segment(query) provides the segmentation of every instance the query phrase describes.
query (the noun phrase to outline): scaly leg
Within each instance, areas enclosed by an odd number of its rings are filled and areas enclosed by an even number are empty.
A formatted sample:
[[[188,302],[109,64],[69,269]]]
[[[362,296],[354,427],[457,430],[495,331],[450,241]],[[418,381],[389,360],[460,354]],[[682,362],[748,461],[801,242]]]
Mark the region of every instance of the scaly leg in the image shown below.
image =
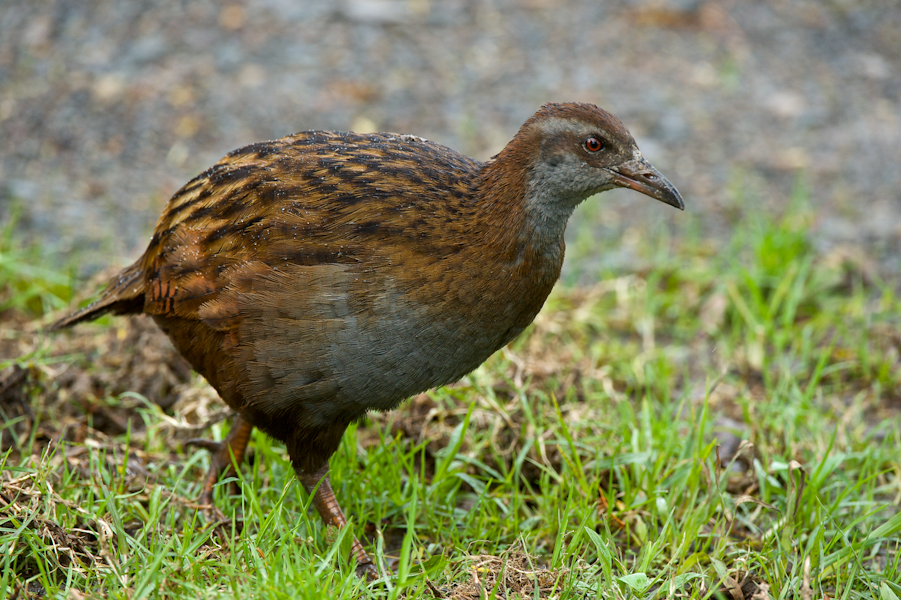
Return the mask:
[[[186,442],[185,446],[194,446],[206,449],[211,452],[211,465],[206,477],[199,500],[200,505],[213,505],[213,488],[221,477],[235,473],[235,465],[239,466],[243,461],[253,426],[239,415],[234,418],[232,426],[225,440],[220,442],[203,439],[191,439]],[[231,459],[234,455],[234,465]]]
[[[340,528],[346,526],[347,522],[330,484],[329,471],[329,465],[327,463],[315,472],[310,474],[297,470],[297,474],[308,493],[312,494],[313,503],[325,523]],[[365,575],[369,580],[374,580],[380,577],[379,571],[362,546],[357,537],[353,535],[352,554],[357,563],[356,571],[359,576]]]

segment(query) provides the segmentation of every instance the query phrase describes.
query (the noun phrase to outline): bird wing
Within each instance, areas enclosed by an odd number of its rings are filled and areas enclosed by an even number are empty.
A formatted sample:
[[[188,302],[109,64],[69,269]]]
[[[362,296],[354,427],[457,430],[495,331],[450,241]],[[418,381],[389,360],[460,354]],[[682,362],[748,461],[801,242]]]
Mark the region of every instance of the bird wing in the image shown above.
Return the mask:
[[[401,251],[436,256],[429,233],[459,228],[472,180],[480,164],[448,148],[410,135],[307,132],[270,142],[262,142],[235,151],[183,187],[172,197],[140,262],[146,280],[144,313],[162,316],[202,320],[213,328],[230,329],[242,319],[238,304],[232,301],[290,266],[294,277],[310,277],[311,286],[340,272],[357,272],[379,266],[376,254],[386,257]]]

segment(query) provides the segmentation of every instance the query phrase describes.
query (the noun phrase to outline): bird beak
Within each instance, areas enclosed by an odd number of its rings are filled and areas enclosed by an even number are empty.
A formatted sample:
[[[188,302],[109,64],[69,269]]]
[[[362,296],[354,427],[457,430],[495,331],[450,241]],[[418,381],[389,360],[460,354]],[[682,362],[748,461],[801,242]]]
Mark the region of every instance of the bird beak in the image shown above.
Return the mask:
[[[615,185],[632,189],[679,209],[684,211],[684,203],[681,196],[675,187],[637,151],[632,160],[610,169],[614,176],[613,181]]]

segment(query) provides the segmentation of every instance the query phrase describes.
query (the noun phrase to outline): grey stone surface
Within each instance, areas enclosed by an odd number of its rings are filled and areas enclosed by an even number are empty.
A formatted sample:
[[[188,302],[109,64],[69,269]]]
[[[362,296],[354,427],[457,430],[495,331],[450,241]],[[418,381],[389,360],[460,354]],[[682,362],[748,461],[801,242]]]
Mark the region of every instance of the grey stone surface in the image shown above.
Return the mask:
[[[152,0],[49,0],[0,3],[0,222],[17,206],[22,230],[45,245],[48,257],[75,250],[86,254],[86,270],[133,258],[141,251],[165,201],[182,184],[234,147],[307,129],[375,129],[419,134],[483,159],[495,153],[543,101],[592,101],[617,114],[631,128],[644,152],[682,191],[687,207],[707,235],[726,237],[737,212],[781,209],[800,175],[806,180],[818,217],[813,234],[819,245],[856,244],[875,249],[884,264],[897,266],[901,237],[901,16],[894,1],[736,0],[488,0],[250,0],[239,2]],[[678,217],[628,194],[609,194],[596,218],[598,230],[611,235],[645,220],[667,221],[674,236],[681,232]],[[742,181],[743,198],[734,195],[733,181]]]

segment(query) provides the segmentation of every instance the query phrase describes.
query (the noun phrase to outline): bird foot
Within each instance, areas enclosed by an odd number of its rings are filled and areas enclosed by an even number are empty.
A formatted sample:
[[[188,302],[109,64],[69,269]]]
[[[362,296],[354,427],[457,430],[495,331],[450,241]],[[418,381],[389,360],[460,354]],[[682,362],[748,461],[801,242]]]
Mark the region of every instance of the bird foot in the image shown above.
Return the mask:
[[[231,459],[232,455],[226,442],[217,442],[213,440],[196,438],[188,440],[183,444],[185,448],[197,447],[209,451],[211,455],[211,463],[196,503],[202,506],[215,508],[213,496],[213,489],[220,479],[228,476],[235,475],[236,471]],[[236,462],[240,463],[244,456],[236,457]],[[237,489],[232,482],[232,492]]]
[[[234,420],[225,440],[219,442],[211,440],[195,438],[185,442],[184,447],[198,447],[208,450],[211,454],[211,463],[198,500],[199,504],[203,506],[213,506],[213,489],[221,477],[236,473],[236,469],[243,461],[253,426],[239,415]]]
[[[224,546],[229,547],[233,527],[240,531],[243,524],[240,518],[231,519],[214,503],[213,494],[213,488],[222,476],[235,472],[231,460],[232,454],[227,443],[204,439],[192,439],[184,442],[184,448],[197,447],[207,450],[211,453],[211,465],[208,471],[200,494],[194,507],[202,513],[208,527],[218,538]],[[232,481],[232,487],[235,492],[238,488]]]
[[[312,494],[312,502],[326,525],[341,528],[347,526],[347,521],[330,485],[329,468],[327,462],[323,467],[311,473],[296,468],[298,476],[308,493]],[[374,581],[380,578],[381,574],[375,564],[366,552],[356,536],[354,534],[351,547],[351,553],[357,564],[355,571],[357,575],[370,581]]]
[[[357,565],[355,569],[356,575],[361,578],[364,578],[371,582],[377,580],[382,576],[377,567],[367,555],[365,562],[360,562],[358,557]]]

